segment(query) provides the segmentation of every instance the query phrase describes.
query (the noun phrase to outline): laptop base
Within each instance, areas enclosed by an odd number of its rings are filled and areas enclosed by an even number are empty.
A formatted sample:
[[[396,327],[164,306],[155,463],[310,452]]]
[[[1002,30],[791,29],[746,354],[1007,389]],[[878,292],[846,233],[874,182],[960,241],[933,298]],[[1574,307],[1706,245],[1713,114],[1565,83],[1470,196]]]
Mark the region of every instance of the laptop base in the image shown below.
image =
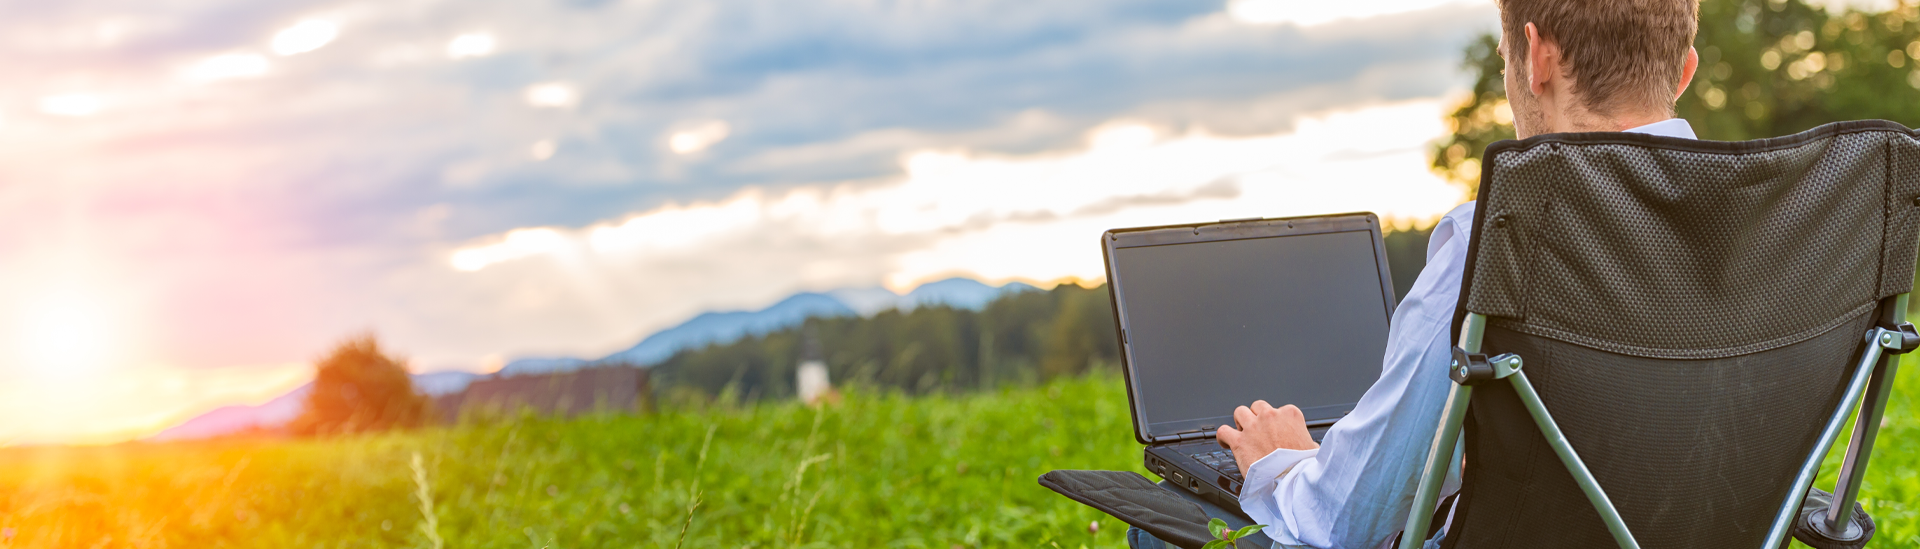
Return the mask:
[[[1231,451],[1221,447],[1213,437],[1190,441],[1144,447],[1143,458],[1146,469],[1167,481],[1224,508],[1238,510],[1240,506],[1238,495],[1243,481]],[[1329,426],[1309,427],[1310,434],[1316,443],[1322,440]]]

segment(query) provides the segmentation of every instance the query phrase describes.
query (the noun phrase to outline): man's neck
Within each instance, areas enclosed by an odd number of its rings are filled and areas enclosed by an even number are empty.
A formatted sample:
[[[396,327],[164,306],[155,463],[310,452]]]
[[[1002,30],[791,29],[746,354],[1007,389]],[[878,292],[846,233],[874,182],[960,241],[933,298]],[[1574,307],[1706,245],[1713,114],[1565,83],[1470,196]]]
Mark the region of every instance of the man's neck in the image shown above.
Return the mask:
[[[1610,117],[1600,116],[1581,110],[1581,112],[1567,113],[1561,116],[1555,132],[1617,132],[1648,125],[1673,118],[1672,114],[1664,112],[1639,112]]]
[[[1612,127],[1604,131],[1621,131],[1644,126],[1664,121],[1673,118],[1672,113],[1642,113],[1631,116],[1616,117],[1608,124]]]

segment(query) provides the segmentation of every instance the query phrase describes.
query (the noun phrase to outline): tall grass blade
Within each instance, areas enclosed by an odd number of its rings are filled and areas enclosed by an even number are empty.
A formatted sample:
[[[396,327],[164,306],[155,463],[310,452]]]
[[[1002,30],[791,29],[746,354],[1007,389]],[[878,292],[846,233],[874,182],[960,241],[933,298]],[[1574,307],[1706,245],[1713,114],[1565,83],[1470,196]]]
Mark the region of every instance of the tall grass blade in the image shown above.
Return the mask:
[[[696,510],[701,504],[701,493],[699,489],[702,473],[710,446],[719,424],[710,425],[698,455],[692,483],[689,490],[689,503],[684,521],[675,548],[679,549],[683,546]]]
[[[412,452],[411,466],[416,487],[415,495],[419,503],[419,509],[423,517],[423,522],[418,527],[429,542],[432,549],[443,549],[444,543],[437,530],[437,519],[427,473],[422,456],[419,451]]]

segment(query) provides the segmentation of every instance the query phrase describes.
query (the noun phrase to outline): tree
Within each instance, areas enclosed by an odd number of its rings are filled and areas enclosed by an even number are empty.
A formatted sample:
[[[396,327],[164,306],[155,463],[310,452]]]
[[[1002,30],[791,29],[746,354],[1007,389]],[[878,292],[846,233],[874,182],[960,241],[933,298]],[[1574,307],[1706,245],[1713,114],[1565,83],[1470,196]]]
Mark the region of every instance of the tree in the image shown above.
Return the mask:
[[[316,375],[303,412],[289,427],[292,432],[303,435],[379,431],[420,426],[427,418],[430,403],[426,397],[415,392],[402,361],[385,354],[374,336],[369,334],[352,337],[341,343],[316,365]]]
[[[1698,73],[1676,105],[1677,115],[1688,120],[1702,139],[1743,140],[1788,135],[1830,122],[1863,119],[1886,119],[1912,127],[1920,124],[1920,14],[1920,2],[1906,0],[1884,13],[1850,9],[1836,14],[1798,0],[1702,0],[1695,46],[1701,56]],[[1477,193],[1481,153],[1492,142],[1513,137],[1512,116],[1504,91],[1497,35],[1485,34],[1466,47],[1463,68],[1475,78],[1471,93],[1447,118],[1451,133],[1434,146],[1432,166],[1443,176]]]

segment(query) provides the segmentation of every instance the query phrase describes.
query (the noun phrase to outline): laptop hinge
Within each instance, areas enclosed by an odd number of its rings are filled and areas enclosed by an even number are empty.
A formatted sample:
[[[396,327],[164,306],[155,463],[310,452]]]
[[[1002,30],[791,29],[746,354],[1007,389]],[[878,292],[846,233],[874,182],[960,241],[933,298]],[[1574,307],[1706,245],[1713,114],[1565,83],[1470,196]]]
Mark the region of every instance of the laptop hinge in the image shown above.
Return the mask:
[[[1152,443],[1157,444],[1174,443],[1205,439],[1210,437],[1213,432],[1209,430],[1199,429],[1179,432],[1168,435],[1163,435],[1152,437]]]

